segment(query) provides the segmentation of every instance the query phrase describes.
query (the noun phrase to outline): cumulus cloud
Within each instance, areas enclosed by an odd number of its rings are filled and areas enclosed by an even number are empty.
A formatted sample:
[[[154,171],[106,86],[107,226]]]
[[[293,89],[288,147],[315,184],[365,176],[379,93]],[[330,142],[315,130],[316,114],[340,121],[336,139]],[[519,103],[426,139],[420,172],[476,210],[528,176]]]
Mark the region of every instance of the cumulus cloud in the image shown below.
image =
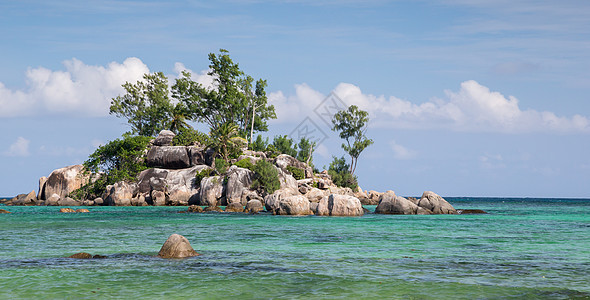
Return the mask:
[[[348,83],[341,83],[334,89],[334,93],[340,97],[347,105],[356,105],[360,108],[369,112],[371,119],[371,126],[386,128],[426,129],[446,129],[455,131],[520,133],[529,132],[590,132],[590,121],[586,116],[576,115],[570,117],[558,116],[552,112],[520,108],[518,99],[512,96],[507,97],[500,93],[493,91],[473,80],[462,82],[458,91],[445,91],[446,99],[434,98],[429,101],[418,104],[392,96],[388,97],[364,94],[359,87]],[[326,96],[305,85],[298,85],[294,96],[286,96],[281,93],[273,93],[269,99],[277,107],[277,117],[287,121],[312,113],[313,109],[319,105]]]
[[[74,113],[90,116],[100,116],[107,115],[111,99],[124,92],[121,85],[127,81],[134,82],[141,79],[144,74],[149,72],[148,68],[140,59],[131,57],[126,59],[123,63],[111,62],[106,67],[100,66],[90,66],[75,58],[63,62],[66,71],[54,71],[41,67],[29,69],[26,73],[27,88],[23,90],[11,90],[0,82],[0,117],[8,117],[44,114]]]
[[[30,141],[26,139],[23,137],[18,137],[16,141],[8,147],[10,148],[3,153],[7,156],[16,156],[25,157],[30,155],[29,149]]]

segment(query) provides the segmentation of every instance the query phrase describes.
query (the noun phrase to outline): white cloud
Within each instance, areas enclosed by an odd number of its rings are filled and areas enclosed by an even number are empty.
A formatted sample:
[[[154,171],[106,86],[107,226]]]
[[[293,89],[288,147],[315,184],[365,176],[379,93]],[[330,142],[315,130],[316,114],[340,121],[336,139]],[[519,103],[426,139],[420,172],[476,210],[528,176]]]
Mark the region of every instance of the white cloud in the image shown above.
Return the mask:
[[[416,157],[416,152],[405,147],[399,144],[394,140],[391,140],[389,144],[391,148],[393,151],[393,155],[395,159],[402,160],[407,160],[412,159]]]
[[[177,74],[176,78],[179,78],[182,71],[187,71],[192,74],[191,75],[191,79],[196,82],[204,86],[204,87],[211,88],[214,86],[214,77],[209,75],[208,74],[210,70],[204,70],[199,73],[197,73],[185,67],[185,65],[179,62],[176,62],[174,66],[174,70]]]
[[[502,155],[498,154],[489,154],[487,153],[479,157],[479,161],[482,168],[487,169],[502,169],[506,168],[506,166],[503,161],[504,161]]]
[[[126,59],[123,63],[111,62],[106,67],[100,66],[90,66],[75,58],[64,61],[65,71],[54,71],[41,67],[30,69],[26,72],[27,90],[11,90],[0,82],[0,117],[9,117],[57,113],[74,114],[80,114],[90,116],[102,116],[107,115],[111,99],[124,92],[121,85],[126,82],[135,82],[142,78],[143,74],[148,73],[149,69],[140,59],[131,57]]]
[[[16,141],[12,144],[10,145],[9,149],[3,153],[7,156],[18,156],[25,157],[30,155],[29,149],[30,141],[22,137],[18,137]]]
[[[401,128],[410,129],[444,129],[457,131],[482,132],[524,133],[529,132],[590,132],[590,121],[586,116],[576,115],[570,117],[558,116],[554,112],[544,111],[538,111],[531,109],[524,110],[520,108],[518,99],[512,96],[507,97],[500,93],[493,91],[473,80],[462,82],[459,91],[445,91],[446,99],[435,98],[423,103],[418,104],[392,96],[388,97],[364,94],[359,87],[348,83],[339,83],[333,91],[348,105],[356,105],[361,109],[369,112],[371,121],[370,125],[376,127],[397,129]],[[278,119],[276,122],[297,122],[308,116],[318,118],[313,111],[327,96],[313,89],[305,84],[295,85],[295,95],[285,96],[282,91],[269,93],[269,102],[275,105]]]

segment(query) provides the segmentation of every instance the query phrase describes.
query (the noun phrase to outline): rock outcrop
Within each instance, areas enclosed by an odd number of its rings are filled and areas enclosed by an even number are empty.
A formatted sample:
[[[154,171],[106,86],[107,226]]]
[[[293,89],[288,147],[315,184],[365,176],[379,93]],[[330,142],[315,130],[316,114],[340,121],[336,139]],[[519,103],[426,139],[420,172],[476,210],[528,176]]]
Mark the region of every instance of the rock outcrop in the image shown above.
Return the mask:
[[[242,195],[244,191],[249,189],[252,184],[254,173],[248,169],[240,168],[236,166],[231,166],[229,169],[227,174],[228,178],[226,188],[226,197],[228,204],[235,203],[240,203],[242,206],[246,204],[242,202]]]
[[[395,195],[394,191],[388,191],[382,195],[378,206],[376,207],[375,212],[377,214],[403,214],[407,215],[414,214],[430,214],[432,213],[428,210],[418,206],[412,202],[403,197]]]
[[[263,211],[264,209],[264,207],[261,201],[255,199],[253,200],[248,201],[244,211],[248,213],[255,214]]]
[[[137,191],[137,184],[133,183],[128,183],[121,181],[111,185],[107,186],[107,191],[106,196],[104,200],[106,205],[111,206],[131,206],[131,199],[136,195]]]
[[[351,196],[343,195],[331,194],[327,197],[324,197],[319,203],[316,210],[316,215],[323,216],[362,216],[364,213],[362,205],[359,199],[355,197]]]
[[[223,181],[222,177],[218,176],[212,176],[201,179],[200,189],[199,196],[200,205],[205,206],[215,206],[219,204],[221,199],[223,195],[224,189]]]
[[[244,210],[244,206],[241,205],[241,203],[233,202],[235,203],[228,203],[228,205],[226,207],[225,212],[243,212]]]
[[[425,191],[422,196],[418,202],[417,205],[432,212],[434,214],[457,214],[457,212],[452,205],[448,203],[445,199],[435,193],[431,191]]]
[[[57,194],[61,199],[73,191],[90,182],[91,178],[90,174],[85,174],[83,165],[74,165],[55,170],[48,176],[41,190],[42,194],[38,199],[45,200],[53,194]]]
[[[9,202],[11,205],[22,206],[33,206],[37,205],[37,197],[35,192],[31,191],[30,193],[26,194],[22,194],[18,195],[10,200]]]
[[[309,178],[313,177],[313,169],[305,163],[300,161],[297,159],[289,155],[285,154],[281,154],[276,157],[274,161],[275,165],[276,165],[283,170],[288,172],[287,167],[289,166],[294,167],[300,169],[304,171],[305,178]]]
[[[169,130],[162,130],[155,139],[153,143],[156,146],[168,146],[172,145],[173,139],[175,137],[175,133]]]
[[[310,203],[305,196],[301,195],[296,195],[292,196],[288,196],[277,200],[272,203],[270,211],[275,215],[308,215],[312,214],[310,207]]]
[[[159,251],[158,256],[162,258],[184,258],[191,257],[199,255],[192,247],[189,242],[184,236],[177,234],[171,234]]]
[[[187,149],[185,146],[154,146],[148,151],[146,163],[150,167],[162,168],[167,169],[177,169],[186,168],[190,167],[190,161]]]

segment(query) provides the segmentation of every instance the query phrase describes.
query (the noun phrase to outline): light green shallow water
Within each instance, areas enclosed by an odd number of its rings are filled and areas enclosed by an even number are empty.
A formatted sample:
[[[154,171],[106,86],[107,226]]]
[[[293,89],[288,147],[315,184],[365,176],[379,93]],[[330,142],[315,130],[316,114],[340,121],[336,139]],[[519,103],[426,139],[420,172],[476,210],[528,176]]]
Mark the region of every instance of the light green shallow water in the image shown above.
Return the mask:
[[[439,299],[443,298],[484,299],[510,298],[590,299],[590,200],[540,199],[477,199],[448,199],[456,208],[478,208],[491,212],[486,215],[447,215],[429,216],[367,215],[360,217],[286,217],[282,216],[209,213],[205,214],[177,214],[183,207],[89,207],[91,214],[58,214],[58,207],[1,207],[14,213],[0,215],[0,299],[156,298],[163,299],[201,298],[227,298],[350,299]],[[154,257],[171,233],[183,234],[202,256],[181,260],[167,260]],[[63,258],[78,252],[106,255],[106,259],[80,260]]]

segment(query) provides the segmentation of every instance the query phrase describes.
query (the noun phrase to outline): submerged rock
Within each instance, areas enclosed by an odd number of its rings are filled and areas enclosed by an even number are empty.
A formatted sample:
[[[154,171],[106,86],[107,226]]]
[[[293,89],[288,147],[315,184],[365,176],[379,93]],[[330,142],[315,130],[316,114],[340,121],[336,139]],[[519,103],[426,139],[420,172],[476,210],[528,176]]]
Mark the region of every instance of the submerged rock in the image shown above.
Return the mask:
[[[91,212],[87,209],[78,209],[74,211],[77,213],[87,213]]]
[[[7,214],[12,212],[2,209],[0,209],[0,214]]]
[[[456,210],[458,214],[487,214],[487,212],[483,210],[479,209],[458,209]]]
[[[158,253],[158,257],[165,258],[184,258],[191,257],[199,255],[192,247],[189,242],[184,236],[177,234],[171,234],[163,245]]]
[[[243,212],[244,210],[244,206],[241,205],[241,203],[229,203],[226,207],[225,212]]]
[[[94,257],[91,254],[83,252],[79,253],[77,253],[70,256],[67,258],[84,259],[90,259]]]
[[[75,211],[74,209],[70,208],[62,208],[58,211],[61,213],[74,213]]]
[[[221,207],[215,206],[209,206],[205,208],[204,207],[203,212],[223,212],[223,209],[219,208]]]
[[[203,212],[203,208],[200,206],[194,205],[190,205],[187,211],[187,212],[194,213],[199,213]]]

